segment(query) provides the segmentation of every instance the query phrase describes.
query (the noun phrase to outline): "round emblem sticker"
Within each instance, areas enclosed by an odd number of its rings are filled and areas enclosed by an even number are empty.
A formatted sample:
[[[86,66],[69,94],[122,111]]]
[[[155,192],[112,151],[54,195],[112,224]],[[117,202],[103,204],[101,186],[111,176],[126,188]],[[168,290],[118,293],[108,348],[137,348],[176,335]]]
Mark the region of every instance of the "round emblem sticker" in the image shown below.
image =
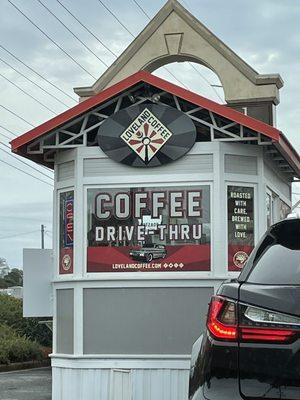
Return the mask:
[[[245,264],[248,259],[248,254],[243,251],[238,251],[233,257],[233,262],[235,266],[241,269],[243,268]]]
[[[62,259],[62,267],[64,271],[69,271],[71,267],[72,261],[70,255],[66,254],[65,254]]]
[[[174,108],[167,106],[149,103],[141,105],[131,106],[114,114],[101,125],[98,132],[98,143],[101,149],[113,160],[133,167],[154,167],[163,165],[176,160],[180,158],[188,152],[193,146],[196,140],[196,128],[192,120],[184,113]]]

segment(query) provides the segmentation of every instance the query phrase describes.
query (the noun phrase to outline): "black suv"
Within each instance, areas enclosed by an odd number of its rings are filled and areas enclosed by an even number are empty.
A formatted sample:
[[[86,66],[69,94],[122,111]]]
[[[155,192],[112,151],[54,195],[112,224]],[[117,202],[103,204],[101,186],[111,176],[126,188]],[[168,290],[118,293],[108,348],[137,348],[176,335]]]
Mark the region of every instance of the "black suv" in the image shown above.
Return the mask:
[[[300,219],[288,219],[274,225],[269,229],[252,253],[238,279],[224,282],[210,303],[207,320],[207,329],[194,345],[192,355],[189,390],[189,400],[287,399],[292,400],[300,400]]]

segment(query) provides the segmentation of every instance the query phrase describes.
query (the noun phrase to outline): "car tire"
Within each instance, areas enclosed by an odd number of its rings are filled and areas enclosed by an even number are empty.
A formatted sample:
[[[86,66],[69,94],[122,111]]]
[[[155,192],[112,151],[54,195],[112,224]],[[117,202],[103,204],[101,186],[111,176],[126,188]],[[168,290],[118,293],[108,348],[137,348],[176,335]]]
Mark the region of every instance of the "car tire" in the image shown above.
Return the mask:
[[[146,255],[146,260],[148,263],[152,261],[153,259],[153,255],[150,253]]]

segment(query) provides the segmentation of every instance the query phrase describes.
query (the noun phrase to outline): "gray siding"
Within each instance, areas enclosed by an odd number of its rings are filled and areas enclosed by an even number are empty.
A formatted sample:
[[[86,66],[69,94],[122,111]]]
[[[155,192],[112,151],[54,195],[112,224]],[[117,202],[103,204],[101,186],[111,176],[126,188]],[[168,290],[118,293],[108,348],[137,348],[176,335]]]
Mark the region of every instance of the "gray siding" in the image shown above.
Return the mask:
[[[190,354],[193,343],[197,339],[204,327],[208,301],[213,293],[213,288],[129,288],[117,289],[84,289],[83,311],[84,310],[83,334],[84,354]]]
[[[226,154],[225,157],[225,172],[228,173],[244,174],[249,175],[258,175],[257,157],[249,156],[232,155]]]
[[[58,181],[62,181],[74,178],[75,166],[75,165],[74,161],[69,161],[64,163],[58,164],[57,169],[57,179]]]
[[[66,354],[73,354],[74,348],[74,289],[61,289],[56,291],[57,307],[57,324],[56,328],[57,348],[57,353]]]
[[[174,167],[177,174],[204,173],[209,173],[213,172],[213,154],[204,154],[202,155],[192,155],[186,156],[174,163],[152,169],[140,168],[135,168],[134,172],[136,176],[152,175],[156,173],[170,174],[174,173]],[[111,176],[116,175],[121,176],[125,176],[132,174],[133,168],[115,162],[107,158],[103,159],[98,158],[84,159],[84,169],[83,174],[85,177],[102,176]]]
[[[272,184],[281,194],[290,199],[291,197],[291,183],[290,183],[286,181],[277,174],[276,171],[270,162],[264,164],[264,173],[265,177],[268,181],[272,183]]]

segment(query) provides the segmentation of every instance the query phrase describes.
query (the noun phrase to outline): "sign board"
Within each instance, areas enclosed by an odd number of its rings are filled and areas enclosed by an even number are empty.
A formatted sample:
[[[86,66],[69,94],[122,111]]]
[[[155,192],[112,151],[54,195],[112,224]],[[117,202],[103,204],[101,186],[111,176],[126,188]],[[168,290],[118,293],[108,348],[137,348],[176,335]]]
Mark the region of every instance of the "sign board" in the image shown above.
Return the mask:
[[[60,200],[59,204],[60,208],[60,220],[59,224],[60,230],[59,240],[60,244],[59,267],[59,274],[69,274],[73,273],[73,244],[74,222],[73,224],[74,216],[74,191],[68,191],[60,194]]]
[[[234,186],[228,186],[227,194],[228,198],[228,271],[240,271],[243,267],[254,247],[254,187]]]
[[[206,185],[186,187],[151,188],[109,189],[89,189],[87,193],[88,226],[87,231],[87,272],[143,272],[156,271],[160,272],[177,271],[210,271],[210,259],[211,228],[210,215],[210,186]]]
[[[154,167],[163,165],[176,160],[180,158],[188,152],[193,146],[196,140],[196,128],[192,120],[184,113],[171,107],[149,103],[135,106],[131,106],[116,113],[106,120],[100,127],[98,133],[98,143],[102,150],[113,160],[133,167]]]
[[[52,284],[54,267],[53,262],[53,251],[48,249],[23,249],[23,317],[53,317],[53,306],[52,299],[53,293]]]

